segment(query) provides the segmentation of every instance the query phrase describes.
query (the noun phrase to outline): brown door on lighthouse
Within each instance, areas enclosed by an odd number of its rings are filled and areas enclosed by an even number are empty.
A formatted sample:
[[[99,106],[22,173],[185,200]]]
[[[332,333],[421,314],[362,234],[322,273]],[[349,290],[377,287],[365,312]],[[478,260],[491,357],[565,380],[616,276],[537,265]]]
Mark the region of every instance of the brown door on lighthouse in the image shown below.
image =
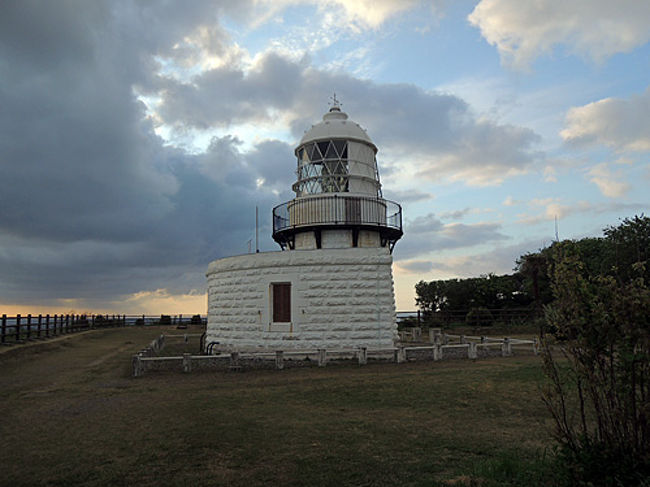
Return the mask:
[[[272,314],[274,323],[287,323],[291,322],[291,283],[274,283],[272,286],[272,301],[273,309]]]

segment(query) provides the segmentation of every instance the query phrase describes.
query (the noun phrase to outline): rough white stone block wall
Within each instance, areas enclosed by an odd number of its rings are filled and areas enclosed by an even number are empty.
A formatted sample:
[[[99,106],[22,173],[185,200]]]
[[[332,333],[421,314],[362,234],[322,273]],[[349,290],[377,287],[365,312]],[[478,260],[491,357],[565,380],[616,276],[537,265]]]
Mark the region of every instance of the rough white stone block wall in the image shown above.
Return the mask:
[[[295,350],[324,348],[329,349],[362,347],[375,348],[392,347],[397,339],[397,331],[392,273],[392,257],[387,248],[349,248],[334,249],[299,250],[250,254],[216,260],[208,267],[208,318],[206,343],[219,342],[221,347],[231,350]],[[270,284],[291,282],[291,323],[272,323]]]

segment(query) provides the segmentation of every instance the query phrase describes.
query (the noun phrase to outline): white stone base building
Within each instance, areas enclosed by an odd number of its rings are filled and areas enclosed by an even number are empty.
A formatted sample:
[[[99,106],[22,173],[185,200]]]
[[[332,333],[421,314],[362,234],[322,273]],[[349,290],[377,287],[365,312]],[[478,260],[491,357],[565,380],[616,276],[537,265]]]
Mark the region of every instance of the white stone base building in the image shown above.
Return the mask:
[[[334,104],[323,120],[308,130],[296,149],[298,180],[292,187],[297,198],[273,208],[273,238],[284,251],[241,255],[211,262],[208,271],[208,315],[206,349],[237,351],[260,351],[368,348],[392,348],[397,338],[397,332],[392,272],[392,249],[402,234],[402,216],[400,204],[383,199],[375,155],[378,151],[365,131],[342,112],[335,97]]]
[[[392,271],[392,257],[386,247],[307,250],[250,254],[221,259],[211,263],[208,271],[209,305],[206,343],[219,342],[218,349],[244,351],[277,350],[335,349],[360,347],[381,348],[392,347],[397,337]],[[274,291],[277,285],[289,285],[289,321],[275,322],[279,311],[274,309]]]

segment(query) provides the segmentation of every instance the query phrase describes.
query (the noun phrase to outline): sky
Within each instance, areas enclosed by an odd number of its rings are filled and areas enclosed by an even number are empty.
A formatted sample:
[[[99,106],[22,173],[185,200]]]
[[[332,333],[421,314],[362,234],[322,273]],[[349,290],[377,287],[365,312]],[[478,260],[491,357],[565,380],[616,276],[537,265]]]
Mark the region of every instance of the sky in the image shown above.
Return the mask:
[[[255,208],[259,207],[261,251],[280,250],[271,238],[271,209],[291,198],[296,166],[293,150],[306,129],[320,120],[334,91],[350,118],[366,129],[379,150],[377,157],[384,196],[403,205],[404,237],[395,245],[393,268],[397,310],[415,310],[414,286],[417,281],[510,273],[518,256],[548,246],[557,236],[561,239],[601,235],[603,228],[649,210],[650,195],[650,2],[643,0],[479,0],[329,0],[59,1],[11,0],[0,2],[0,313],[31,312],[206,313],[206,269],[211,260],[248,252],[255,235]]]

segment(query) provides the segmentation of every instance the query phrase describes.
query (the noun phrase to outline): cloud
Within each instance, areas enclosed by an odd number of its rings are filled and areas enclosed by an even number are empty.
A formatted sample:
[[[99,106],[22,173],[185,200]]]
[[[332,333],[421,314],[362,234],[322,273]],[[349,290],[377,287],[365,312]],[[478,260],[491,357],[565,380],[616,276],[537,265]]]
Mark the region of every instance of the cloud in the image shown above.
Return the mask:
[[[205,154],[191,154],[168,145],[158,136],[143,104],[133,95],[136,87],[152,92],[164,86],[157,57],[172,55],[175,43],[221,12],[210,3],[194,2],[189,6],[162,5],[152,10],[130,3],[45,4],[26,1],[4,5],[0,23],[0,155],[3,189],[0,193],[0,294],[5,301],[61,304],[61,299],[81,299],[103,310],[106,303],[117,302],[134,293],[164,288],[173,296],[204,288],[206,263],[218,257],[246,252],[246,242],[255,232],[255,206],[260,206],[262,249],[275,248],[270,239],[270,208],[279,201],[276,189],[282,184],[284,168],[291,178],[291,166],[284,159],[290,151],[284,143],[260,141],[248,152],[243,152],[238,139],[229,135],[214,139]],[[219,52],[221,36],[218,29],[201,42],[206,51]]]
[[[562,219],[572,215],[582,214],[586,213],[597,214],[626,211],[643,211],[648,207],[648,203],[627,203],[617,202],[595,203],[585,201],[581,201],[569,203],[563,203],[561,198],[546,198],[542,199],[533,199],[528,202],[529,206],[534,208],[543,207],[542,213],[519,213],[516,222],[531,225],[546,221],[553,221],[555,218]]]
[[[632,151],[645,152],[650,151],[650,86],[643,93],[632,96],[628,99],[607,98],[579,107],[574,107],[569,110],[566,117],[566,128],[559,133],[565,141],[577,144],[602,144],[613,148],[618,151]]]
[[[497,223],[483,222],[471,224],[453,223],[444,223],[433,214],[418,217],[407,223],[404,230],[404,238],[397,245],[395,251],[395,260],[404,260],[435,251],[470,247],[486,243],[510,238],[500,232],[501,225]]]
[[[401,204],[406,203],[430,200],[436,198],[433,194],[426,192],[421,191],[417,189],[398,190],[392,189],[387,189],[383,191],[384,197],[388,199],[393,200]]]
[[[463,219],[466,215],[475,214],[490,213],[494,211],[493,209],[489,208],[473,208],[467,207],[462,209],[442,212],[437,215],[442,219],[449,220],[447,219],[458,220]]]
[[[432,270],[434,266],[430,261],[420,260],[411,260],[407,261],[400,261],[397,265],[403,270],[409,273],[424,274]]]
[[[493,273],[498,275],[512,272],[517,259],[522,255],[539,249],[541,242],[534,240],[527,240],[513,245],[501,246],[487,252],[460,256],[450,256],[442,260],[404,260],[396,262],[396,266],[399,270],[409,274],[416,274],[433,276],[434,279],[464,278]]]
[[[139,313],[146,314],[155,314],[163,310],[168,313],[173,314],[187,313],[188,311],[203,314],[207,306],[207,296],[205,292],[201,292],[195,291],[187,293],[173,294],[167,289],[162,288],[151,291],[146,291],[138,292],[128,296],[124,299],[124,303],[114,303],[114,306],[120,310],[125,304],[133,314]]]
[[[162,100],[157,110],[162,123],[178,128],[195,128],[203,130],[235,124],[281,121],[289,126],[294,137],[298,140],[307,128],[322,116],[323,104],[314,103],[335,87],[353,121],[362,121],[381,152],[380,157],[389,158],[389,164],[383,165],[385,175],[398,179],[406,174],[411,178],[434,180],[444,179],[482,186],[499,184],[507,178],[527,172],[543,155],[534,148],[541,138],[530,129],[510,125],[503,125],[487,119],[477,119],[464,101],[452,95],[425,91],[410,84],[380,84],[341,73],[334,73],[313,68],[307,60],[293,61],[271,51],[261,56],[249,71],[243,66],[226,66],[206,71],[187,82],[167,79],[160,93]]]
[[[627,52],[650,41],[650,3],[636,0],[622,0],[615,2],[608,0],[540,0],[533,2],[523,2],[519,0],[481,0],[468,17],[469,22],[480,29],[483,37],[492,45],[496,46],[503,62],[518,69],[526,69],[537,56],[553,53],[555,46],[564,45],[571,52],[588,56],[598,62],[617,53]]]
[[[254,3],[257,8],[254,23],[257,25],[281,14],[283,10],[290,6],[301,5],[317,5],[318,11],[315,17],[322,23],[330,24],[335,18],[339,25],[342,24],[356,32],[367,29],[376,29],[389,19],[422,3],[421,0],[262,0]]]
[[[457,256],[451,257],[444,261],[435,261],[431,262],[432,268],[437,269],[447,278],[456,277],[462,278],[488,274],[493,273],[498,275],[512,272],[517,259],[521,256],[529,252],[539,250],[541,242],[534,240],[527,240],[522,242],[506,246],[499,246],[493,250],[487,252],[464,256]]]
[[[610,171],[605,163],[601,163],[590,169],[587,174],[590,181],[597,185],[601,192],[606,196],[610,198],[615,198],[624,196],[631,187],[628,183],[615,179],[621,175],[619,174],[614,174]]]

